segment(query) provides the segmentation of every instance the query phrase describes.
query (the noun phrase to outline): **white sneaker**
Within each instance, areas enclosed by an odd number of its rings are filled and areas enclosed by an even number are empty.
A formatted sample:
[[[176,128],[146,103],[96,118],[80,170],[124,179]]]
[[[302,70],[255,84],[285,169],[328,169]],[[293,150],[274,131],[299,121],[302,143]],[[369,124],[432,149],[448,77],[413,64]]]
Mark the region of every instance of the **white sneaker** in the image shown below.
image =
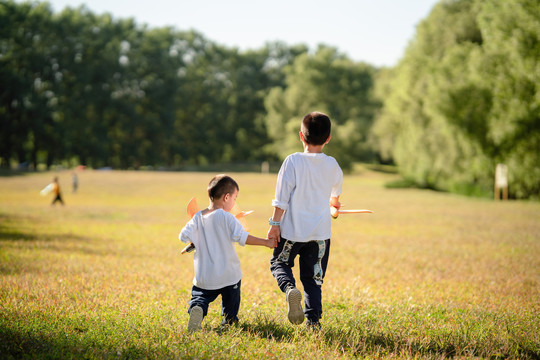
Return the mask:
[[[289,288],[286,293],[286,298],[288,305],[288,317],[289,321],[293,324],[301,324],[304,320],[304,315],[301,304],[302,298],[302,294],[298,289],[294,288]]]
[[[189,315],[188,328],[188,332],[193,332],[202,329],[203,311],[203,309],[199,306],[194,306],[190,311]]]

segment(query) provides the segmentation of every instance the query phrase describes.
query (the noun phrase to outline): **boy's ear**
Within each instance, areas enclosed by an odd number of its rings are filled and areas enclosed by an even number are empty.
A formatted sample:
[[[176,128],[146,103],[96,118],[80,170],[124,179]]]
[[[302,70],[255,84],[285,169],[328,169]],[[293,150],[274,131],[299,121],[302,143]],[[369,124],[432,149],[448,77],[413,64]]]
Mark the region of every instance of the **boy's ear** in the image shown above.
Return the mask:
[[[331,139],[331,135],[329,135],[325,143],[324,142],[325,145],[329,143]]]
[[[304,136],[302,131],[299,132],[300,140],[303,142],[305,142]]]

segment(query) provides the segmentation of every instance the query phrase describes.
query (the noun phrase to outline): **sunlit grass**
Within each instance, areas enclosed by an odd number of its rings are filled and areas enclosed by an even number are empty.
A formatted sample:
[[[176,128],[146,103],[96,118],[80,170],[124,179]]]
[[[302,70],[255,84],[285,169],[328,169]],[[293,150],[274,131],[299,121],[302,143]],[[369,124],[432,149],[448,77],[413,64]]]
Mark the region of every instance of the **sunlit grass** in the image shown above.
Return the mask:
[[[184,206],[195,195],[201,207],[207,204],[205,188],[213,173],[120,172],[85,171],[79,174],[80,192],[71,194],[71,172],[45,173],[0,178],[0,358],[270,358],[491,357],[540,358],[540,203],[528,202],[497,202],[413,189],[385,189],[383,184],[396,176],[364,170],[345,177],[342,202],[346,208],[369,208],[375,214],[343,215],[334,221],[330,260],[323,290],[323,330],[317,334],[287,323],[285,299],[269,272],[270,249],[258,247],[237,247],[244,271],[239,327],[221,329],[219,300],[213,303],[200,333],[186,333],[187,313],[193,270],[192,255],[179,255],[178,232],[188,219]],[[233,173],[241,188],[238,203],[244,210],[256,210],[248,219],[252,234],[265,237],[276,175]],[[38,194],[54,175],[59,175],[67,206],[50,207],[52,199]]]

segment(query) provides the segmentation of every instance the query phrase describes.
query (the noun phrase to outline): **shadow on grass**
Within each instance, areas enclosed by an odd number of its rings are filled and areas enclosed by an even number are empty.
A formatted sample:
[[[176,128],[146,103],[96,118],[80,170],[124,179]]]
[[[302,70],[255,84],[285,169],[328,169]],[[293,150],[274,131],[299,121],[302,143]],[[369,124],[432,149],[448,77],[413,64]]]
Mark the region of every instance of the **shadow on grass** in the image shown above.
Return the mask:
[[[397,335],[380,333],[376,331],[367,331],[364,329],[353,329],[346,331],[340,329],[331,328],[324,329],[321,335],[325,342],[330,345],[337,346],[348,351],[355,356],[366,356],[374,353],[388,353],[401,354],[405,353],[412,357],[421,356],[432,356],[444,358],[456,356],[456,347],[452,344],[438,344],[434,342],[427,343],[412,342],[401,338]]]
[[[18,229],[15,229],[8,224],[21,222],[22,218],[20,217],[0,213],[0,240],[12,240],[16,241],[23,240],[35,240],[37,237],[33,234],[28,233]]]
[[[268,339],[272,339],[276,341],[285,341],[289,340],[292,336],[295,330],[296,329],[291,326],[284,325],[273,320],[263,316],[259,316],[254,322],[250,323],[242,322],[238,325],[242,330],[260,338]]]
[[[426,334],[425,341],[412,341],[397,334],[385,334],[361,327],[347,328],[332,326],[325,327],[320,331],[308,330],[305,325],[295,326],[261,316],[252,322],[242,322],[237,326],[226,328],[217,327],[213,329],[224,341],[234,338],[236,332],[244,332],[252,336],[268,340],[296,345],[300,355],[302,344],[324,343],[330,349],[336,349],[347,357],[362,358],[396,357],[417,358],[483,358],[498,359],[509,358],[538,359],[540,354],[534,344],[522,344],[504,353],[484,353],[466,341],[454,344],[436,338],[428,339],[431,334]],[[72,324],[66,328],[50,328],[36,321],[27,323],[16,318],[9,319],[9,313],[0,314],[0,358],[9,359],[30,358],[34,359],[81,358],[173,358],[172,354],[176,353],[177,347],[157,348],[144,346],[131,339],[125,341],[111,340],[97,328],[90,329],[83,323]],[[221,349],[224,343],[206,345],[215,346]],[[157,339],[146,339],[151,343]]]
[[[101,250],[92,245],[93,240],[89,237],[72,234],[37,234],[24,228],[21,224],[29,221],[33,222],[38,220],[14,216],[10,215],[0,214],[0,250],[12,248],[34,251],[45,251],[61,253],[76,253],[88,255],[104,256],[112,254],[111,250]],[[41,271],[36,262],[26,259],[22,259],[16,254],[9,254],[5,253],[0,262],[0,274],[15,274],[25,272],[37,272]]]
[[[110,358],[146,358],[144,351],[141,349],[133,346],[123,347],[120,355],[117,349],[112,348],[101,342],[96,343],[95,339],[83,340],[76,335],[54,336],[22,330],[12,329],[0,325],[0,358],[5,359],[70,359],[93,358],[101,359]]]
[[[537,347],[527,343],[513,344],[500,344],[496,346],[487,346],[473,338],[469,339],[460,339],[453,337],[439,336],[426,332],[422,339],[416,339],[404,337],[398,333],[394,334],[381,332],[375,329],[369,329],[361,326],[344,329],[332,327],[323,330],[321,335],[326,343],[334,346],[338,343],[341,348],[348,350],[355,357],[371,356],[378,353],[400,355],[405,354],[411,357],[444,358],[465,357],[499,359],[516,357],[526,359],[540,359],[540,354]]]
[[[347,331],[333,327],[324,327],[319,330],[312,330],[307,328],[305,324],[297,326],[289,324],[282,324],[264,317],[259,317],[254,323],[241,323],[239,326],[242,330],[260,338],[268,339],[272,339],[279,342],[298,341],[294,339],[298,333],[304,333],[307,342],[314,337],[320,342],[324,342],[331,347],[335,348],[339,348],[349,353],[354,356],[366,356],[371,354],[375,350],[378,352],[391,353],[401,348],[400,341],[391,336],[381,334],[365,332],[363,333],[361,329],[351,329]],[[433,354],[451,356],[455,353],[451,348],[449,352],[441,349],[432,348],[429,352]],[[425,354],[425,351],[411,347],[407,349],[414,354]]]
[[[0,241],[33,241],[38,240],[39,237],[33,234],[26,233],[12,229],[4,228],[4,227],[0,225]]]
[[[74,356],[78,353],[76,346],[62,343],[55,339],[38,334],[32,333],[22,333],[8,328],[2,327],[0,330],[0,353],[4,359],[41,358],[61,358],[62,354],[70,354]]]
[[[71,240],[79,242],[89,242],[91,238],[72,234],[36,234],[32,232],[24,230],[22,225],[19,227],[15,224],[19,224],[23,222],[23,218],[10,215],[0,214],[0,241],[11,242],[11,241],[16,242],[20,241],[24,242],[41,241],[43,242],[58,241],[62,242]],[[37,220],[32,218],[25,218],[25,221],[37,222]],[[10,226],[9,224],[14,224]]]
[[[426,338],[422,341],[404,338],[397,334],[386,334],[373,329],[368,329],[361,327],[344,328],[332,326],[324,327],[320,330],[311,330],[303,324],[299,326],[280,323],[262,316],[251,323],[240,323],[239,328],[243,331],[264,339],[270,339],[280,342],[298,342],[298,336],[305,336],[306,341],[324,342],[331,348],[337,348],[355,357],[371,357],[378,354],[395,354],[396,356],[405,354],[412,357],[443,358],[464,357],[488,357],[492,359],[499,359],[518,356],[517,357],[527,359],[540,359],[540,354],[537,348],[528,346],[524,343],[505,353],[482,353],[484,351],[465,342],[452,343],[436,337],[430,339]]]

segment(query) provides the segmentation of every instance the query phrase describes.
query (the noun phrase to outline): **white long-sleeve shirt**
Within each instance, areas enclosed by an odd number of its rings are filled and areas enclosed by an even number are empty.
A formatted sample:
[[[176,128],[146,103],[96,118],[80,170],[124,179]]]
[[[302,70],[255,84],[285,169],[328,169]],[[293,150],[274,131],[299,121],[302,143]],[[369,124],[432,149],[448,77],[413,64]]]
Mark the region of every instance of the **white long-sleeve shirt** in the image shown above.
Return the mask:
[[[331,238],[331,221],[329,199],[340,195],[342,191],[343,173],[337,162],[334,158],[323,153],[295,153],[288,156],[284,161],[279,172],[276,187],[275,198],[272,202],[272,206],[285,210],[280,226],[281,236],[289,241],[306,242],[313,240],[325,240]]]
[[[184,242],[193,242],[196,250],[194,254],[194,275],[193,284],[200,288],[210,290],[218,289],[238,283],[242,277],[240,261],[237,255],[234,243],[238,242],[241,246],[245,246],[248,234],[234,215],[219,208],[203,216],[201,211],[197,212],[181,231],[178,238]]]

